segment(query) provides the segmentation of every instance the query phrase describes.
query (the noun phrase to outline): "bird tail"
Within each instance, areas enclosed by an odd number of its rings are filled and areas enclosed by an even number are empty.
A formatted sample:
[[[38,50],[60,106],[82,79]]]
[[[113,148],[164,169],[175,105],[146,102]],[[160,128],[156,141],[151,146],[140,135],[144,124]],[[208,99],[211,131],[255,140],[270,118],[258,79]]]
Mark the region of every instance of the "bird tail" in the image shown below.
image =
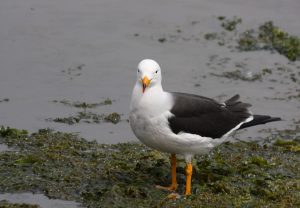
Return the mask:
[[[226,101],[225,102],[226,106],[232,111],[234,112],[242,118],[246,119],[247,118],[252,114],[248,109],[251,105],[252,104],[244,103],[239,101],[239,95],[236,95]],[[241,129],[253,126],[269,123],[270,122],[279,121],[283,120],[279,117],[273,117],[266,115],[253,115],[253,119],[250,121],[246,123],[244,123],[238,128]]]
[[[242,101],[239,101],[240,96],[238,95],[236,95],[231,98],[225,101],[225,104],[227,108],[228,109],[232,112],[243,121],[244,120],[250,117],[253,114],[247,109],[252,106],[251,105],[251,104],[240,102]]]
[[[242,124],[239,129],[241,129],[253,126],[269,123],[270,122],[279,121],[283,120],[279,117],[273,117],[266,115],[253,115],[253,120],[252,120],[249,122]]]
[[[249,107],[251,107],[251,104],[240,102],[242,101],[239,101],[240,96],[238,94],[225,101],[226,106],[229,108],[231,108],[232,111],[244,111]]]

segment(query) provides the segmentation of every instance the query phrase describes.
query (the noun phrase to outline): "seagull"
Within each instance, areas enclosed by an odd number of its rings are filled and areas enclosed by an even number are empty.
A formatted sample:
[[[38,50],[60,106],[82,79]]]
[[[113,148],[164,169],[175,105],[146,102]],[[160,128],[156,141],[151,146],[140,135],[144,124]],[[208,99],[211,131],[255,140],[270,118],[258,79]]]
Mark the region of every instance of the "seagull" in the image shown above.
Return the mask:
[[[239,101],[239,95],[234,96],[222,103],[220,103],[210,98],[197,95],[175,92],[167,92],[162,89],[162,80],[161,69],[156,61],[149,59],[145,59],[138,64],[137,71],[137,80],[133,89],[130,107],[129,121],[133,132],[140,141],[151,148],[164,152],[170,153],[171,173],[171,185],[167,187],[158,186],[156,187],[172,191],[176,191],[177,187],[176,172],[176,154],[184,155],[186,166],[185,170],[186,176],[185,196],[191,195],[192,165],[192,159],[195,154],[205,154],[218,145],[226,141],[227,136],[236,130],[275,121],[282,120],[278,117],[273,117],[265,115],[254,115],[248,108],[252,105]]]

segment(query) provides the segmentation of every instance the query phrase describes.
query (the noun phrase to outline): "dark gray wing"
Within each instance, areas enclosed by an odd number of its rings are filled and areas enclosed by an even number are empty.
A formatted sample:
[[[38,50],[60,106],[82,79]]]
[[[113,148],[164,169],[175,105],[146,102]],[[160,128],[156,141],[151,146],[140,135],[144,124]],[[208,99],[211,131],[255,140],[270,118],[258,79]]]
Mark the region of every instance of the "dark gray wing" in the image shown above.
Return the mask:
[[[228,100],[223,104],[219,103],[212,99],[200,96],[175,92],[177,93],[171,93],[175,100],[174,106],[171,110],[171,114],[175,115],[169,118],[169,125],[172,131],[177,134],[180,132],[184,132],[188,133],[195,134],[206,137],[217,138],[221,137],[239,124],[244,121],[251,116],[251,113],[246,109],[252,105],[238,101],[240,95],[236,95]]]

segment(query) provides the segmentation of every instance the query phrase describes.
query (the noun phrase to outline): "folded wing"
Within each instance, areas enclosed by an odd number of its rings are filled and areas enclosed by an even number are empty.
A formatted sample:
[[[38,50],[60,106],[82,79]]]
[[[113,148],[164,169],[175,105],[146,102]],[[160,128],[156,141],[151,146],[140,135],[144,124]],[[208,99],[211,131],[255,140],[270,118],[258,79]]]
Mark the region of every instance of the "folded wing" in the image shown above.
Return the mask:
[[[247,119],[252,116],[251,112],[247,109],[252,105],[239,101],[239,95],[235,95],[224,103],[219,103],[212,99],[200,96],[182,93],[172,93],[174,100],[174,105],[170,112],[175,116],[169,117],[169,124],[172,131],[177,134],[181,132],[196,134],[204,137],[219,138],[236,127]]]

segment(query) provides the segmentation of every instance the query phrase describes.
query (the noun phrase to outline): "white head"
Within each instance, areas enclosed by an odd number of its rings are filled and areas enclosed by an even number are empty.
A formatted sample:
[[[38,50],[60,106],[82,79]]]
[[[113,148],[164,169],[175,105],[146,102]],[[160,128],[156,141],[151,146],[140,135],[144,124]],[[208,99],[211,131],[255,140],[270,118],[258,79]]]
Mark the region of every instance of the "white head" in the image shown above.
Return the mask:
[[[156,86],[161,86],[161,71],[160,67],[156,61],[149,59],[144,59],[138,64],[137,73],[137,82],[141,87],[142,92],[144,93],[147,88],[150,88]]]

